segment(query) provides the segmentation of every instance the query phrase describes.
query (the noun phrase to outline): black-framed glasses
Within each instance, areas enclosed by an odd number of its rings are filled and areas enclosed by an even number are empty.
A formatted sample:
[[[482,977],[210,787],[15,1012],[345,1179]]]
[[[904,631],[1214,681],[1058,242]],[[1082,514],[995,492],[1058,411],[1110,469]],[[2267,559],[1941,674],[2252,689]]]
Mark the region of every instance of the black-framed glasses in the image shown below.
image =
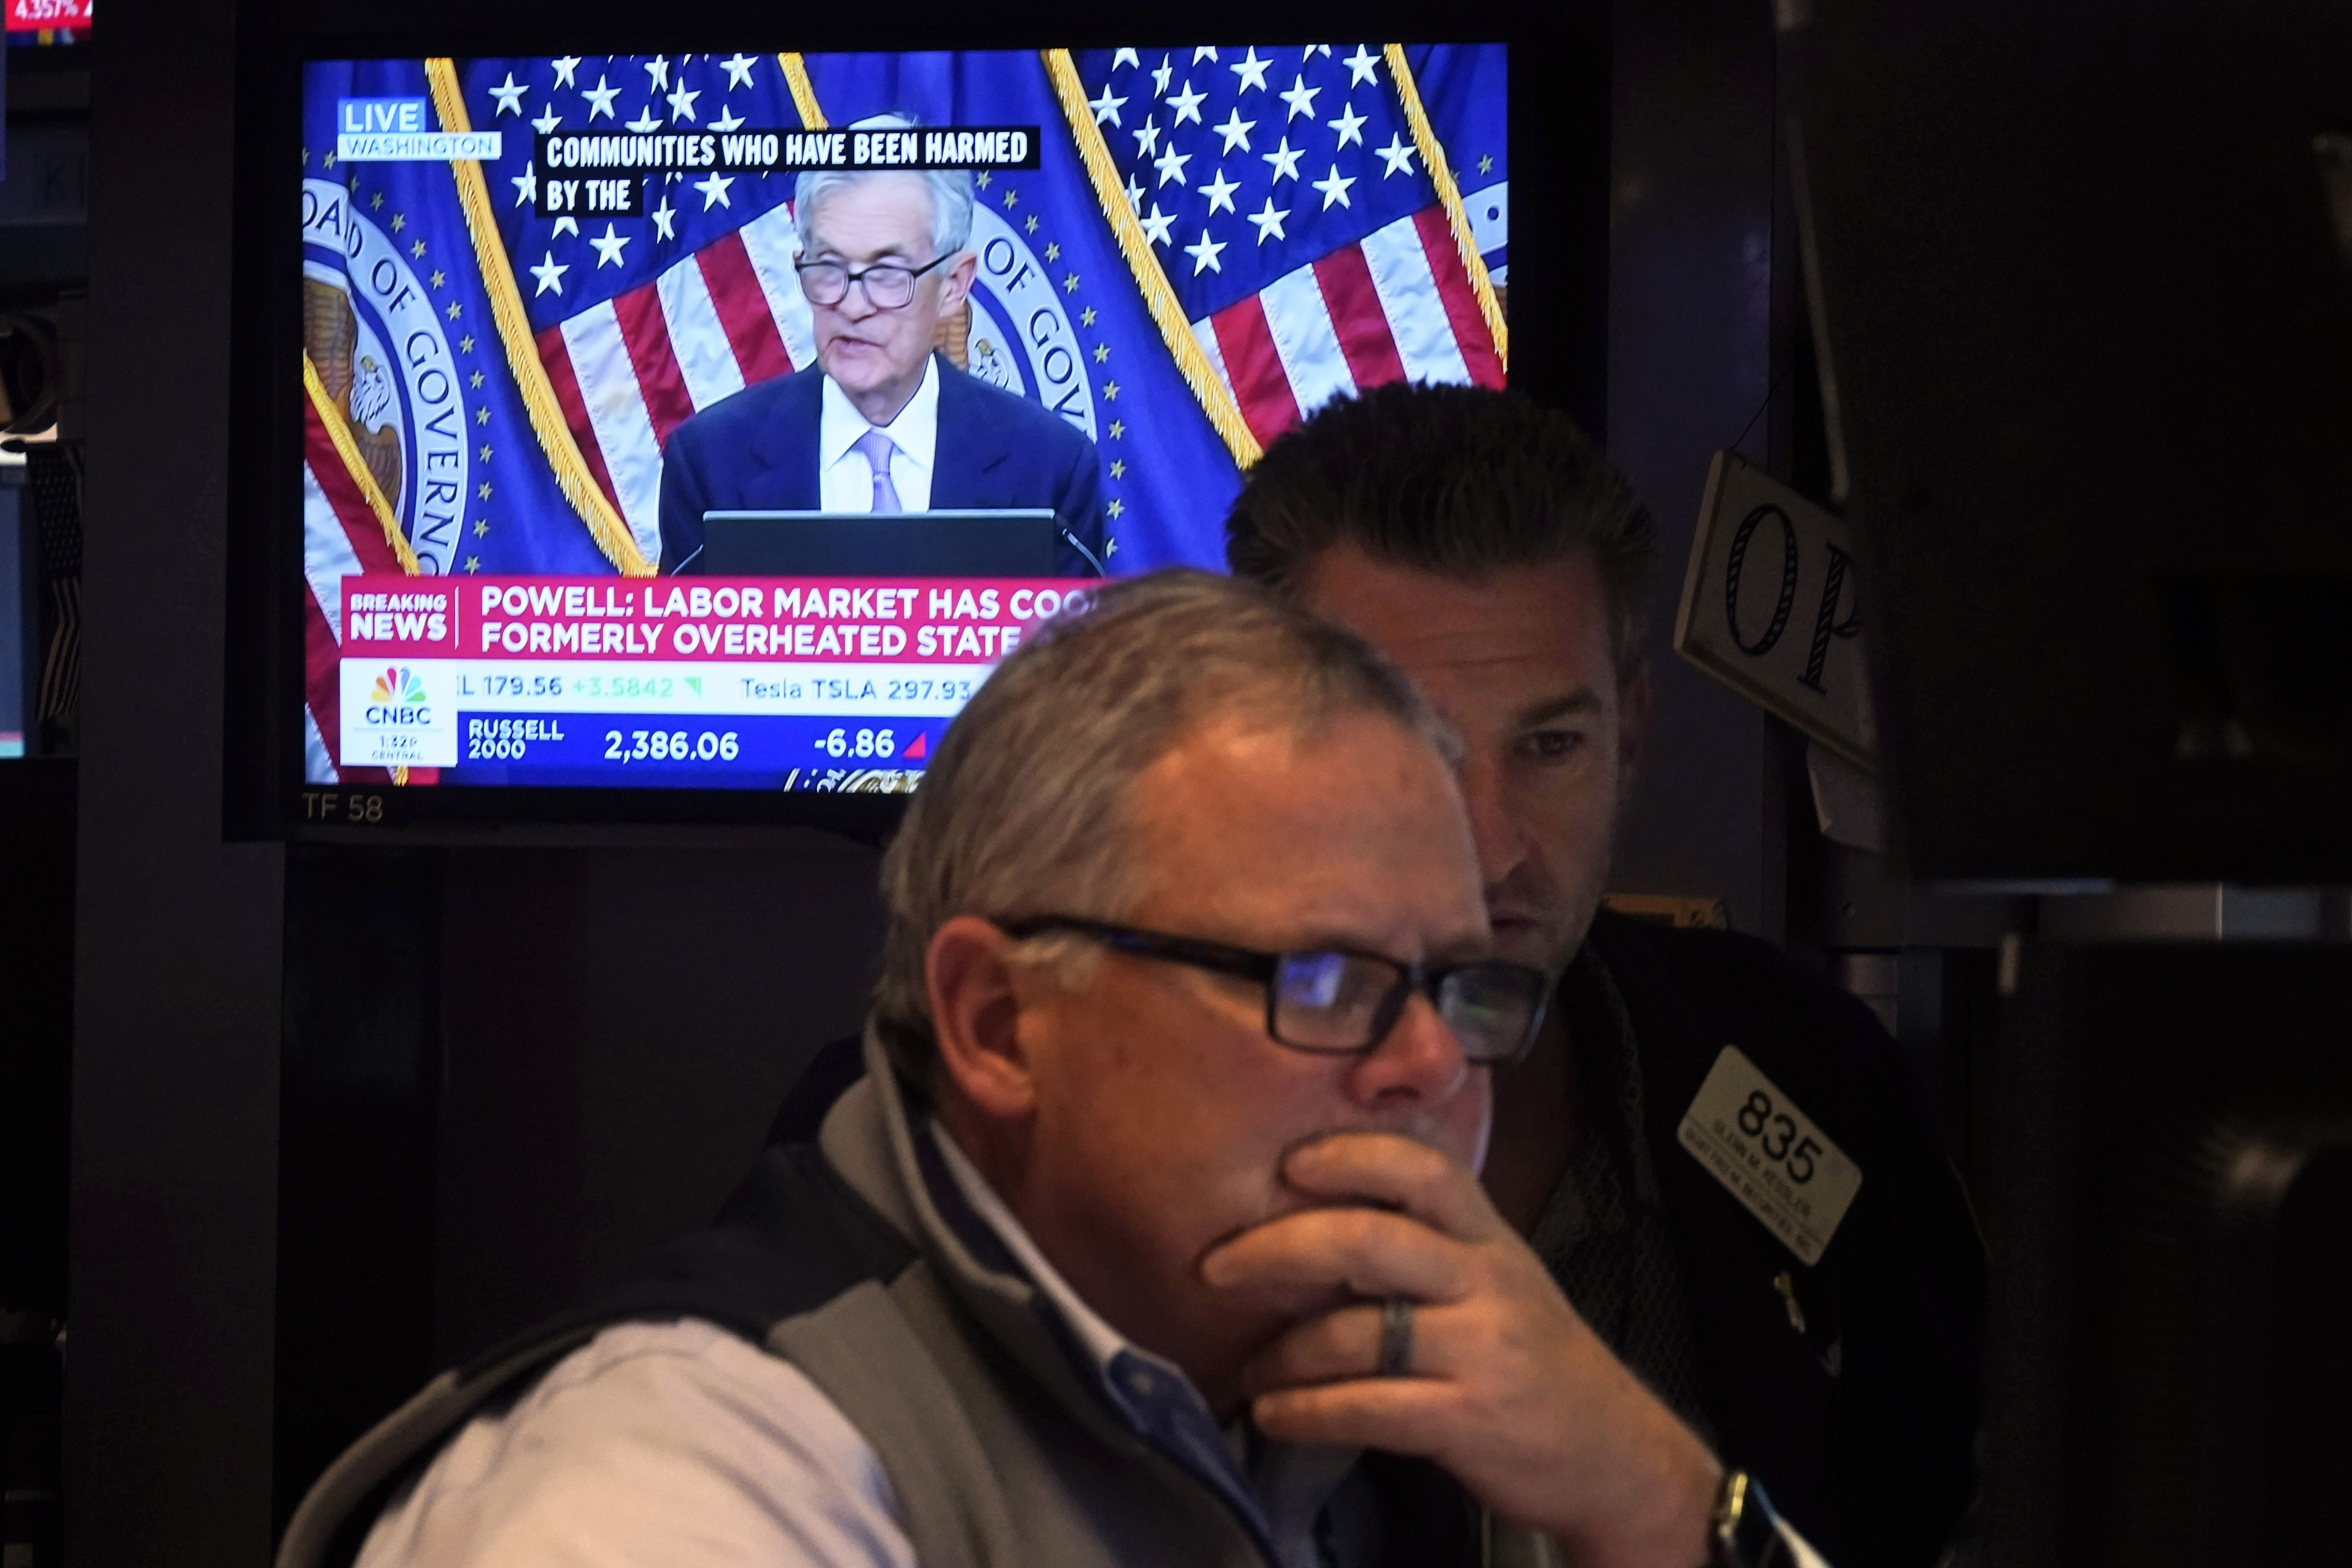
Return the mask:
[[[950,259],[956,252],[950,251],[917,268],[896,263],[881,263],[855,271],[835,261],[798,261],[794,263],[804,295],[814,306],[829,307],[841,303],[853,284],[862,284],[872,305],[880,310],[904,308],[913,299],[915,280]]]
[[[1541,971],[1498,959],[1429,967],[1350,949],[1271,952],[1075,917],[1042,915],[1000,924],[1016,940],[1055,931],[1076,932],[1125,953],[1256,980],[1266,988],[1266,1029],[1276,1042],[1316,1054],[1353,1055],[1370,1052],[1385,1039],[1415,991],[1427,995],[1471,1063],[1505,1066],[1524,1057],[1541,1022],[1550,989]]]

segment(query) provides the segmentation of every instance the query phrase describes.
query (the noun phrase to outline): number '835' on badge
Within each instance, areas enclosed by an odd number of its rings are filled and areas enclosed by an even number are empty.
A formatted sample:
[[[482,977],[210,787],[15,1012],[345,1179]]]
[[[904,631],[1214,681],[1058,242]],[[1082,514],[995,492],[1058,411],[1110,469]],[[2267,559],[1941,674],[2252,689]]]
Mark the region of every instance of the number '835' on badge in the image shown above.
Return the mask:
[[[1862,1170],[1735,1046],[1726,1045],[1680,1123],[1679,1142],[1807,1266],[1817,1264],[1863,1184]]]

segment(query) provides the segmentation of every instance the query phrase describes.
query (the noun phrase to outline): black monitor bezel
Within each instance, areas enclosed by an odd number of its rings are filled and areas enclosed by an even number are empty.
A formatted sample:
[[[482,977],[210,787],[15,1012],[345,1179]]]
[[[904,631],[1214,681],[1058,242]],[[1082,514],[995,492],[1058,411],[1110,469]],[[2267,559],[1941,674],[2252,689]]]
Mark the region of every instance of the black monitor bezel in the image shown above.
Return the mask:
[[[300,343],[299,233],[281,215],[299,177],[301,66],[309,59],[538,53],[552,45],[580,54],[747,48],[751,40],[808,52],[898,47],[912,34],[936,48],[1089,47],[1132,43],[1131,29],[1106,29],[1099,12],[1058,0],[984,13],[923,2],[877,23],[870,13],[780,27],[762,6],[717,0],[683,25],[660,26],[540,2],[500,6],[495,17],[438,0],[385,15],[335,0],[261,19],[240,37],[231,268],[229,520],[223,774],[224,827],[229,837],[435,842],[627,837],[707,838],[715,830],[820,828],[876,841],[893,828],[908,797],[772,791],[311,784],[304,781],[299,384],[289,372]],[[1549,9],[1521,0],[1476,18],[1427,3],[1380,3],[1347,11],[1297,0],[1215,1],[1188,15],[1184,35],[1299,44],[1331,32],[1424,42],[1505,42],[1510,48],[1512,182],[1552,199],[1518,204],[1512,256],[1513,384],[1601,429],[1605,384],[1609,89],[1607,8],[1593,5]]]

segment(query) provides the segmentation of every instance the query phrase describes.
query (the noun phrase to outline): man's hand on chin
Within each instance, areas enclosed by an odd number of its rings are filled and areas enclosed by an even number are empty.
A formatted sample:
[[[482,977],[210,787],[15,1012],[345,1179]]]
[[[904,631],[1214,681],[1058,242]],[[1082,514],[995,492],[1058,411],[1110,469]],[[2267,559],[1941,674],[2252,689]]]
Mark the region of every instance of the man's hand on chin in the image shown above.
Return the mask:
[[[1555,1535],[1580,1568],[1692,1568],[1706,1560],[1708,1516],[1723,1471],[1708,1449],[1622,1364],[1580,1320],[1533,1252],[1497,1215],[1472,1173],[1440,1151],[1395,1134],[1349,1132],[1295,1149],[1283,1174],[1298,1190],[1349,1206],[1311,1208],[1251,1228],[1210,1253],[1202,1263],[1206,1282],[1236,1297],[1306,1301],[1344,1289],[1354,1300],[1303,1319],[1251,1361],[1242,1377],[1258,1428],[1280,1440],[1369,1447],[1424,1457],[1443,1466],[1497,1515]],[[1412,1303],[1410,1363],[1402,1375],[1380,1376],[1383,1301],[1392,1296]]]

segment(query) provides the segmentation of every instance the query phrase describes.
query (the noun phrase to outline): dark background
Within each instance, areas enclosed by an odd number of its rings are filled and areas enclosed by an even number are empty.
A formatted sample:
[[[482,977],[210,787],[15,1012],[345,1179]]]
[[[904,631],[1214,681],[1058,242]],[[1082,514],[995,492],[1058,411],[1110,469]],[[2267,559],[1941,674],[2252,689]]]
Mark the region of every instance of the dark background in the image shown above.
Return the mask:
[[[11,1050],[11,1084],[70,1081],[70,1268],[40,1304],[65,1316],[64,1527],[77,1564],[257,1562],[320,1465],[440,1365],[529,1320],[645,1246],[707,1216],[750,1160],[775,1101],[812,1049],[856,1023],[879,928],[873,847],[811,830],[509,830],[466,847],[288,846],[225,833],[228,650],[249,637],[229,579],[251,556],[235,495],[232,246],[240,210],[236,78],[268,16],[226,0],[112,0],[83,68],[90,168],[86,621],[77,783],[49,790],[46,858],[7,862],[31,1031]],[[1536,236],[1565,247],[1551,328],[1522,338],[1519,374],[1594,423],[1663,521],[1672,593],[1712,452],[1726,445],[1817,489],[1818,429],[1808,438],[1803,314],[1775,116],[1791,85],[1767,5],[1669,0],[1567,10],[1584,57],[1527,62],[1577,140],[1553,151],[1566,202],[1520,190],[1522,289]],[[1855,954],[1905,966],[1905,1042],[1935,1065],[1979,958],[1904,945],[1903,897],[1876,861],[1820,840],[1790,732],[1673,658],[1663,607],[1653,634],[1660,725],[1614,887],[1722,899],[1733,924],[1836,962]],[[573,6],[502,6],[498,25],[553,38],[583,25]],[[381,12],[342,4],[307,10],[312,26],[385,25]],[[1514,289],[1515,330],[1548,308]]]

